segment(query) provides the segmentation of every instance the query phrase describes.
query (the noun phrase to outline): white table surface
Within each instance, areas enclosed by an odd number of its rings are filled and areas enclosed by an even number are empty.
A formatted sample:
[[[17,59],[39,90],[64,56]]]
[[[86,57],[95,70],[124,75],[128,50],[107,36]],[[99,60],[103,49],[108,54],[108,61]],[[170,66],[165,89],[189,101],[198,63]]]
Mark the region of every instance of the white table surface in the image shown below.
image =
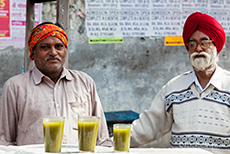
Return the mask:
[[[212,153],[205,150],[192,148],[147,148],[130,148],[130,150],[129,154],[212,154]],[[16,146],[4,146],[0,145],[0,154],[52,154],[50,153],[45,153],[44,150],[44,145],[42,144],[38,144],[36,145]],[[78,146],[76,145],[67,145],[63,144],[62,147],[61,154],[72,154],[79,153]],[[112,147],[105,147],[97,146],[94,153],[97,154],[99,153],[108,154],[114,153]],[[128,152],[126,152],[121,153],[124,154]]]

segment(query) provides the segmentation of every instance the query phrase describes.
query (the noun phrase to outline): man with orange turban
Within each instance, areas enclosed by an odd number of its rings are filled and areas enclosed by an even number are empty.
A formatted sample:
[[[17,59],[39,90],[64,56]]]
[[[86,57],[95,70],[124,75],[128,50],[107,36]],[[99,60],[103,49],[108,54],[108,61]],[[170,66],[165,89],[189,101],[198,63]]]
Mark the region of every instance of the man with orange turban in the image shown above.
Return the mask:
[[[65,122],[63,138],[63,144],[78,144],[78,139],[77,122],[79,116],[96,116],[100,117],[99,129],[97,139],[97,145],[112,146],[112,143],[109,138],[108,130],[106,121],[102,106],[99,97],[97,93],[96,86],[92,78],[86,74],[80,71],[67,69],[68,68],[63,67],[66,59],[68,46],[68,37],[64,29],[58,24],[49,23],[45,22],[35,27],[32,31],[28,41],[30,56],[31,60],[34,60],[35,67],[31,70],[8,79],[4,85],[0,102],[0,145],[18,145],[39,144],[43,143],[43,129],[42,120],[43,116],[61,116],[65,117]]]
[[[185,23],[183,31],[183,37],[186,49],[187,49],[193,70],[182,74],[170,80],[159,92],[154,99],[150,108],[142,113],[139,118],[132,123],[131,138],[131,146],[133,147],[142,145],[155,140],[167,133],[171,131],[171,138],[170,143],[172,147],[204,148],[218,154],[223,153],[229,153],[230,147],[230,93],[230,73],[217,65],[218,54],[222,49],[226,40],[224,29],[218,21],[209,15],[199,12],[195,12],[188,17]]]

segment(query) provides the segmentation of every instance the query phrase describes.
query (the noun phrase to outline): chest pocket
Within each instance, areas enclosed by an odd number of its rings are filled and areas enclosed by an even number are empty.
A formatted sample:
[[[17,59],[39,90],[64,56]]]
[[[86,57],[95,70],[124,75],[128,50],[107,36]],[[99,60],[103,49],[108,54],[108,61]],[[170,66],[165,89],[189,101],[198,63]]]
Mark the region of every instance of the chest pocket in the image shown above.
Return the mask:
[[[68,100],[68,104],[71,114],[72,118],[77,121],[77,120],[79,116],[88,115],[89,113],[89,101],[88,103],[87,99],[85,99],[82,97],[76,96],[73,94],[69,96]]]

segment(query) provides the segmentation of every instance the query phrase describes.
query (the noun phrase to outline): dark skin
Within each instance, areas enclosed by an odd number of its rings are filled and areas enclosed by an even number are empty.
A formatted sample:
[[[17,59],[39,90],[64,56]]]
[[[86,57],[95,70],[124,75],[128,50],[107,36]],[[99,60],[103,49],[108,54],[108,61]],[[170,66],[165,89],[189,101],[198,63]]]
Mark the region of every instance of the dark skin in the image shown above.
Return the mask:
[[[208,67],[203,70],[199,70],[194,67],[193,66],[196,75],[200,84],[203,87],[201,88],[205,88],[208,83],[210,80],[216,69],[216,64],[214,63],[212,64]],[[195,49],[197,50],[192,51],[188,50],[189,54],[189,56],[194,52],[199,52],[204,51],[210,55],[212,52],[216,52],[217,51],[213,51],[215,47],[215,46],[212,42],[210,46],[208,49],[202,49],[202,47],[198,44],[197,48]],[[203,33],[197,30],[198,31],[196,31],[192,34],[190,38],[191,38],[199,42],[201,39],[208,38],[209,40],[209,37]],[[205,58],[201,56],[198,56],[200,57],[196,57],[199,58]]]
[[[50,36],[41,41],[42,42],[37,43],[34,49],[34,54],[32,57],[37,67],[43,74],[47,76],[55,83],[57,82],[61,75],[66,58],[67,50],[65,46],[62,41],[58,38],[56,37]]]

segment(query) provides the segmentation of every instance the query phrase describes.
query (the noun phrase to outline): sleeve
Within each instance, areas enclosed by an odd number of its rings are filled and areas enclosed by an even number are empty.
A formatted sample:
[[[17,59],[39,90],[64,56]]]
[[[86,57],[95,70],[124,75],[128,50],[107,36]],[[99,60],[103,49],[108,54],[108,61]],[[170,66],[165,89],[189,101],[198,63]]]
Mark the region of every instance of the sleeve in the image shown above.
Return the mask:
[[[100,117],[100,121],[98,133],[97,137],[97,141],[96,145],[105,146],[111,147],[113,143],[112,144],[112,140],[109,138],[109,134],[106,120],[105,116],[100,99],[99,98],[94,81],[93,81],[91,85],[91,91],[93,108],[92,109],[92,115]]]
[[[17,127],[17,121],[16,102],[16,97],[14,88],[10,81],[7,81],[4,85],[3,87],[2,94],[0,101],[0,145],[16,145]]]
[[[131,141],[130,146],[133,147],[139,146],[144,144],[155,140],[162,136],[171,130],[173,119],[171,113],[167,112],[166,111],[165,103],[164,88],[162,88],[160,92],[157,94],[152,103],[150,108],[142,113],[140,115],[139,119],[135,120],[132,124],[131,133]]]

